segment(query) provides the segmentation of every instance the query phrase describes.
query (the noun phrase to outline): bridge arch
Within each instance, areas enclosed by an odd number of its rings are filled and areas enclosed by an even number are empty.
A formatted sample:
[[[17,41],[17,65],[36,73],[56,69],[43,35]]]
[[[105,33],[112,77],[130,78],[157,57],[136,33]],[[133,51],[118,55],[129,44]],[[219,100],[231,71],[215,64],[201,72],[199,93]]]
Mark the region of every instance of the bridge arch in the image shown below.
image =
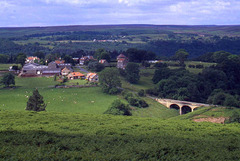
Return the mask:
[[[180,106],[176,104],[172,104],[168,107],[171,109],[180,110]]]
[[[181,114],[185,114],[191,112],[192,112],[192,108],[190,106],[184,105],[183,107],[182,105],[181,112],[182,110]]]

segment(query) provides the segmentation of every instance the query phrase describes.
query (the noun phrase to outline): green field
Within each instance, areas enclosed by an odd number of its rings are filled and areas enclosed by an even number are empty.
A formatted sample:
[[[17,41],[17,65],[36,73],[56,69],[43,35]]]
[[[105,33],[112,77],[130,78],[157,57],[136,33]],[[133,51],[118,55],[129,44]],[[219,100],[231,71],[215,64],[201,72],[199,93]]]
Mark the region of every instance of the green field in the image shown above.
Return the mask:
[[[9,70],[9,67],[17,64],[1,64],[0,62],[0,71],[3,70],[1,71]]]
[[[58,82],[53,82],[53,78],[48,78],[45,77],[41,78],[16,78],[16,84],[17,88],[13,89],[0,89],[0,97],[1,103],[0,105],[1,109],[10,110],[16,110],[21,111],[25,109],[27,101],[32,92],[34,88],[38,88],[39,92],[44,98],[44,100],[47,104],[47,111],[63,112],[84,113],[102,114],[118,96],[111,96],[103,93],[99,87],[83,88],[77,88],[57,89],[52,87]]]
[[[47,103],[46,111],[57,112],[79,113],[84,114],[101,114],[106,111],[113,101],[120,98],[123,102],[127,102],[119,95],[111,95],[105,94],[101,91],[100,87],[78,88],[54,88],[54,86],[60,82],[53,81],[53,77],[27,78],[16,77],[16,88],[11,89],[7,88],[0,88],[0,109],[7,110],[20,111],[24,111],[27,101],[29,97],[32,93],[33,89],[38,88],[39,92],[43,96],[45,103]],[[167,108],[148,98],[145,98],[149,105],[150,105],[148,109],[144,109],[133,107],[133,115],[143,117],[156,117],[165,119],[171,117],[179,115],[176,111],[167,109]],[[68,85],[76,85],[78,81],[80,86],[86,84],[86,80],[71,80],[66,83]]]
[[[1,160],[185,160],[240,160],[240,124],[225,124],[197,123],[186,120],[164,120],[152,118],[147,118],[101,115],[80,114],[48,112],[9,111],[0,110],[0,156]]]

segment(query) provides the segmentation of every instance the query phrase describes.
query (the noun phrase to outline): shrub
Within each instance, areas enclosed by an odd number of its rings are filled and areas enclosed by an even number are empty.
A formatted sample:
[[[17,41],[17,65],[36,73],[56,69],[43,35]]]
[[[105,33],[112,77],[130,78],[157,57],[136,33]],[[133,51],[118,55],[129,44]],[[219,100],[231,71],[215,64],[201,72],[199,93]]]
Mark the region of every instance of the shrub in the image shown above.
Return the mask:
[[[240,117],[239,113],[235,112],[234,112],[232,116],[230,117],[229,122],[235,122],[240,123]]]
[[[146,95],[147,94],[155,96],[158,96],[158,92],[157,89],[147,89],[146,91]]]
[[[148,105],[145,100],[141,99],[142,98],[137,97],[132,93],[125,92],[124,91],[123,96],[128,102],[131,106],[134,106],[142,108],[148,107]]]
[[[197,67],[196,68],[202,69],[203,67],[204,69],[204,66],[199,64],[195,66]]]
[[[145,92],[142,88],[138,93],[138,94],[140,97],[144,97],[145,96]]]
[[[191,64],[187,66],[190,68],[195,68],[196,66],[195,65],[191,65]]]
[[[0,84],[2,84],[6,87],[9,87],[11,85],[15,85],[15,76],[11,73],[8,73],[4,74],[4,75],[0,81]]]
[[[131,116],[132,115],[130,109],[128,105],[126,105],[119,100],[115,100],[111,105],[108,110],[103,113],[106,114],[118,115],[122,115]]]

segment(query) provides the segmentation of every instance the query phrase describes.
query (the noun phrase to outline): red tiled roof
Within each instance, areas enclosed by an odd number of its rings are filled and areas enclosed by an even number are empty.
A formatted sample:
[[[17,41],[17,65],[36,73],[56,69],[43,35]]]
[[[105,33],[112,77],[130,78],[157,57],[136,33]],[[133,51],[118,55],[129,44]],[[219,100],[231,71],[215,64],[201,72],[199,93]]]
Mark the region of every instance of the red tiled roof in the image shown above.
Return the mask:
[[[126,58],[126,56],[122,54],[121,54],[116,58],[118,59],[122,58]]]
[[[29,57],[26,59],[31,60],[40,59],[37,57]]]
[[[79,72],[72,72],[71,75],[76,76],[80,76],[81,77],[85,76],[85,75]]]
[[[62,64],[66,62],[63,60],[56,60],[55,63],[58,64]]]

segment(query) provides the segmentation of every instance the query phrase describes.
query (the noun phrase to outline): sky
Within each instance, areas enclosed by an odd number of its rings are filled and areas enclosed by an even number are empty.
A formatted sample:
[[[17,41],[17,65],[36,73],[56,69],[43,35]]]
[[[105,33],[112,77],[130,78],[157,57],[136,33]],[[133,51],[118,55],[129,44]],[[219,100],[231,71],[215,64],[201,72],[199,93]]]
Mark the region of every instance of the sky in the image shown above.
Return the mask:
[[[92,25],[115,24],[144,24],[167,25],[240,25],[240,0],[0,0],[0,27],[16,27],[39,26],[82,25]]]

